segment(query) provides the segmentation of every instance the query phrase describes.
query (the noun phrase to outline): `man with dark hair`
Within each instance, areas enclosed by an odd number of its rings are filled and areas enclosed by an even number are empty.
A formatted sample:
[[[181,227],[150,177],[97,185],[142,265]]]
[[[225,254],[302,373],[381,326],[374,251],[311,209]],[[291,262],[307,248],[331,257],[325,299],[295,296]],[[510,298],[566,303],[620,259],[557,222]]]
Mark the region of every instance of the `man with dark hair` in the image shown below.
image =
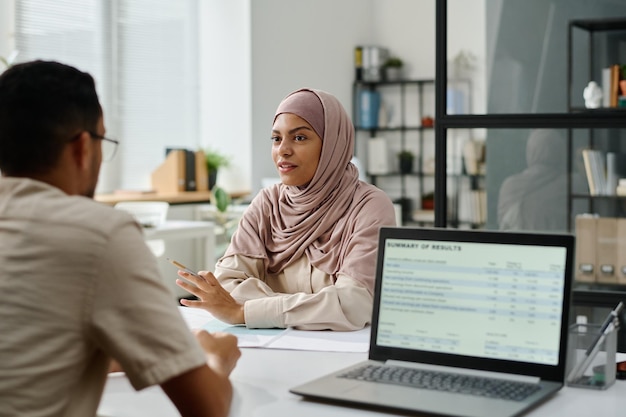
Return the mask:
[[[56,62],[36,61],[13,66],[0,76],[0,274],[0,416],[92,416],[96,413],[111,360],[118,362],[136,389],[159,384],[183,415],[226,416],[229,411],[233,393],[229,376],[240,355],[235,336],[225,334],[191,333],[177,309],[173,296],[162,282],[155,259],[145,244],[140,227],[130,214],[92,201],[101,162],[114,151],[118,141],[106,138],[102,111],[91,75]]]

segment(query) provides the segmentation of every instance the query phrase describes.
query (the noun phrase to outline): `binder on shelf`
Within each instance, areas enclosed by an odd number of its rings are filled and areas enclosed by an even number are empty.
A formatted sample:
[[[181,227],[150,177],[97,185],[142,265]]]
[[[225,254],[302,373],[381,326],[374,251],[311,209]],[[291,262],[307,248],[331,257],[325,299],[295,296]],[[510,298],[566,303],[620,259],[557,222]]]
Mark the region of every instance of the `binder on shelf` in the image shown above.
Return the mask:
[[[596,257],[595,253],[596,247],[596,222],[597,216],[590,214],[577,215],[575,220],[576,242],[576,257],[575,280],[581,282],[592,282],[596,281],[595,269]]]
[[[171,151],[178,150],[184,152],[184,156],[185,160],[184,165],[185,176],[184,185],[184,191],[197,191],[196,180],[196,159],[195,152],[191,150],[182,148],[166,148],[166,157]]]
[[[185,150],[185,191],[196,191],[196,181],[195,166],[196,168],[195,159],[195,155],[193,151],[189,150]]]
[[[152,188],[161,194],[173,194],[185,191],[186,173],[185,167],[186,155],[185,150],[178,149],[176,150],[171,150],[167,155],[164,162],[152,172],[151,177]]]
[[[584,166],[589,188],[590,195],[606,195],[607,190],[604,157],[602,152],[598,150],[584,149],[582,152]]]
[[[610,95],[610,107],[618,107],[619,88],[620,72],[620,65],[615,64],[610,66],[611,85],[609,93]]]
[[[200,150],[194,153],[195,167],[195,173],[196,191],[208,191],[208,172],[206,162],[205,153]]]
[[[616,221],[618,222],[617,229],[617,269],[616,274],[618,283],[622,285],[626,285],[626,218],[620,218]]]
[[[617,266],[617,231],[618,219],[611,217],[598,217],[596,220],[596,267],[596,280],[601,283],[617,283],[616,264]]]
[[[603,89],[602,106],[605,107],[610,107],[611,99],[610,90],[611,92],[611,67],[607,67],[602,69],[602,91]]]

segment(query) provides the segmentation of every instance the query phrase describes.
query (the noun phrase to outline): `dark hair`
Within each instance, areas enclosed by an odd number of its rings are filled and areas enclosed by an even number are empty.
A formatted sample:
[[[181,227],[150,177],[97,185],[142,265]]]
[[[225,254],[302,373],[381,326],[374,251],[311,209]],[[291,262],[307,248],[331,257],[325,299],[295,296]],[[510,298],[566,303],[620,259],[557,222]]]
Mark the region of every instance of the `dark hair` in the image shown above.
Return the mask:
[[[92,76],[73,67],[56,62],[38,60],[12,66],[0,75],[0,170],[6,176],[27,176],[35,174],[45,174],[56,164],[67,142],[82,131],[94,131],[102,113]]]

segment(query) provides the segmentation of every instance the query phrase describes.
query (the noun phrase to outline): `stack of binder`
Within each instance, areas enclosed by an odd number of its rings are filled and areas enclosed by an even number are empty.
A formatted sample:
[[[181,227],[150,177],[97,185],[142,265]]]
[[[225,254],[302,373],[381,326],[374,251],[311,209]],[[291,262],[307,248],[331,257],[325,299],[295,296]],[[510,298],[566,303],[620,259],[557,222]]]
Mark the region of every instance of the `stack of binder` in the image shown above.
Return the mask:
[[[580,282],[594,282],[612,284],[626,285],[626,218],[600,217],[596,215],[585,214],[576,217],[576,280]]]

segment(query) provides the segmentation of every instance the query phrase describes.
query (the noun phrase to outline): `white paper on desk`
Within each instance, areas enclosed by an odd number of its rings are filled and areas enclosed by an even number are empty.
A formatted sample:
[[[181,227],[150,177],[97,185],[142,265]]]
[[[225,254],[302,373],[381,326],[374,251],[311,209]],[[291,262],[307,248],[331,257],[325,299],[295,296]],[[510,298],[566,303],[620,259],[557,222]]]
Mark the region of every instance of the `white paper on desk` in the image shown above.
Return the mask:
[[[355,331],[346,332],[332,331],[309,331],[290,329],[250,329],[244,326],[234,326],[215,319],[211,314],[204,310],[186,307],[179,307],[183,317],[191,329],[205,329],[210,332],[223,331],[238,336],[238,347],[252,347],[297,350],[340,352],[367,352],[369,348],[370,327]]]
[[[249,329],[244,326],[237,326],[228,324],[216,319],[209,313],[205,310],[185,307],[178,307],[182,315],[190,329],[204,329],[210,332],[225,332],[233,334],[238,337],[238,347],[267,347],[275,339],[285,332],[285,329]]]
[[[181,313],[187,324],[190,329],[198,329],[202,328],[205,323],[213,319],[213,316],[205,310],[194,308],[179,306],[179,310]]]
[[[279,337],[272,341],[269,347],[278,349],[299,350],[341,352],[368,352],[369,348],[370,334],[370,326],[360,330],[344,332],[338,331],[306,331],[302,330],[288,329]]]

